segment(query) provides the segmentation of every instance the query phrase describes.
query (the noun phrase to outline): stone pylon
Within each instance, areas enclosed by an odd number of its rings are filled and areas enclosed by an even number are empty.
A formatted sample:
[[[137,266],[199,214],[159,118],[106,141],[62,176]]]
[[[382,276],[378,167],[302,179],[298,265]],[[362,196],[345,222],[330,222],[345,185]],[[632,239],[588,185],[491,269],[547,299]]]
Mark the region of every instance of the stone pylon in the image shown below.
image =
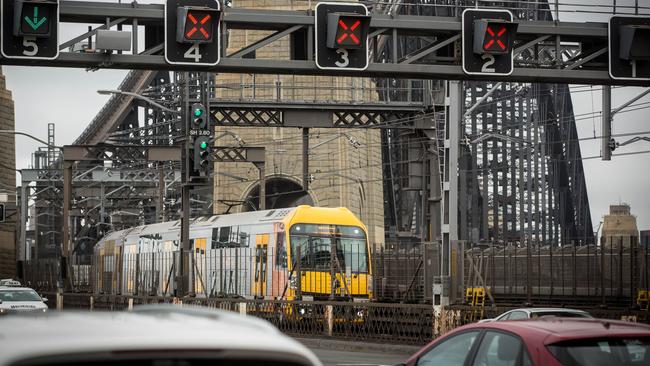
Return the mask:
[[[0,134],[0,203],[6,200],[12,203],[12,207],[16,200],[15,143],[15,136],[8,134]],[[16,222],[18,215],[14,215],[4,223],[0,223],[0,278],[16,278]],[[15,130],[14,104],[11,92],[7,90],[5,77],[0,68],[0,130]]]
[[[267,208],[291,207],[301,204],[309,204],[324,207],[347,207],[368,226],[370,244],[379,248],[384,242],[383,197],[381,139],[379,129],[319,129],[313,128],[309,130],[309,175],[311,179],[308,194],[304,193],[302,182],[302,130],[297,128],[259,127],[217,128],[217,137],[227,131],[236,134],[249,146],[262,146],[266,148]],[[378,100],[376,86],[370,79],[349,77],[279,75],[220,74],[216,78],[218,97],[227,101],[315,103],[319,102],[360,103]],[[222,163],[215,166],[214,213],[224,213],[228,208],[224,201],[233,205],[229,212],[249,211],[257,206],[259,193],[258,170],[250,163]],[[282,0],[237,0],[234,7],[285,10],[307,10],[309,6],[314,7],[317,2]],[[255,31],[231,30],[228,37],[228,54],[270,35],[271,31]],[[286,37],[256,51],[254,56],[259,59],[290,57],[290,38]],[[215,143],[221,146],[238,145],[231,135],[226,135]]]

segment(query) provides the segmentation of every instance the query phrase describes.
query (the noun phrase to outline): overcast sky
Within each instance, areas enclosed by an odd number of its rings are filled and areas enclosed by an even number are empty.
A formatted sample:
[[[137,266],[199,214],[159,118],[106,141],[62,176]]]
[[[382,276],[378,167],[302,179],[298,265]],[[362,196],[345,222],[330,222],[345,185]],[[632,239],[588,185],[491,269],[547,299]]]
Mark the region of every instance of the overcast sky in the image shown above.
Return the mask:
[[[2,69],[6,76],[8,89],[12,92],[15,104],[16,130],[47,140],[47,123],[56,123],[56,145],[71,144],[80,134],[107,100],[109,96],[97,95],[97,89],[116,89],[127,71],[102,70],[93,72],[75,69],[37,68],[6,66]],[[596,227],[606,213],[609,205],[624,201],[631,204],[633,214],[637,215],[639,229],[650,229],[650,154],[614,157],[612,161],[604,162],[599,159],[584,160],[584,164],[593,223]],[[575,113],[578,120],[576,124],[581,138],[600,136],[601,86],[572,86]],[[614,118],[613,134],[650,131],[650,95],[637,102],[639,110],[622,113]],[[35,142],[19,135],[16,139],[16,169],[28,168],[31,163],[31,154],[38,146]],[[609,14],[588,14],[581,12],[567,12],[571,8],[565,7],[559,18],[563,21],[607,21]],[[614,88],[612,106],[617,107],[644,90],[640,88]],[[585,140],[581,142],[582,157],[600,156],[600,140]],[[610,12],[610,8],[601,8],[597,5],[611,4],[612,0],[572,0],[571,3],[581,3],[590,6],[590,11]],[[650,150],[650,142],[643,141],[618,149],[614,154]],[[81,33],[83,28],[66,28],[62,29],[61,38],[66,40]],[[643,6],[648,6],[649,0],[616,0],[619,6],[633,5],[637,1]],[[633,137],[616,137],[621,142]],[[148,3],[161,1],[142,1]]]

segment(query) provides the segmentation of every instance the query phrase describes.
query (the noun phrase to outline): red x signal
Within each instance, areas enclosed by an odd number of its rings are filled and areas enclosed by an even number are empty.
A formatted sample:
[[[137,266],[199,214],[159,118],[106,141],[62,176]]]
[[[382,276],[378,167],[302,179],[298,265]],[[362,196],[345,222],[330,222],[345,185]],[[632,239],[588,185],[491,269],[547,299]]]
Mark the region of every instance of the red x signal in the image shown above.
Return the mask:
[[[204,12],[192,11],[188,11],[186,16],[185,35],[186,39],[194,41],[210,41],[212,36],[212,14]]]
[[[356,22],[353,18],[354,23],[350,26],[345,23],[343,19],[339,19],[338,23],[342,31],[337,39],[337,43],[340,45],[343,45],[345,40],[349,37],[353,41],[355,45],[360,45],[361,41],[359,38],[359,32],[355,30],[357,30],[361,24],[361,21],[357,19]]]
[[[507,29],[505,26],[501,26],[500,30],[496,33],[492,28],[492,26],[488,26],[486,30],[487,34],[491,37],[485,37],[486,42],[484,45],[484,50],[489,51],[494,49],[496,45],[500,51],[505,51],[507,47],[506,45],[507,41]]]

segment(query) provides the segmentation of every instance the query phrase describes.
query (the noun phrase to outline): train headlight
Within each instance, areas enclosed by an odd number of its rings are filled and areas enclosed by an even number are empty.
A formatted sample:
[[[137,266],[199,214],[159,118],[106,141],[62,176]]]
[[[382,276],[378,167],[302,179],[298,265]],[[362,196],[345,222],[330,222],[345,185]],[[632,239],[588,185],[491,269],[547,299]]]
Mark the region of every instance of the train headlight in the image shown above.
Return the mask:
[[[365,311],[362,309],[361,309],[357,311],[356,316],[359,318],[363,318],[365,315]]]
[[[306,311],[305,308],[300,308],[299,311],[300,315],[305,315]]]

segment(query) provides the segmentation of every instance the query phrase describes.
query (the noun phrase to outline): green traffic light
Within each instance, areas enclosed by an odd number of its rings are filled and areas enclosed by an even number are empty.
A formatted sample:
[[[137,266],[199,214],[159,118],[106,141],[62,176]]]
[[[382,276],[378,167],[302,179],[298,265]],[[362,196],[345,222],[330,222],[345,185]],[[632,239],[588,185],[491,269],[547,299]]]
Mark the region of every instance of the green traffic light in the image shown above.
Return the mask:
[[[204,141],[200,143],[200,148],[203,150],[207,149],[208,145],[207,142]]]
[[[199,108],[196,108],[194,111],[194,116],[197,117],[201,117],[203,113],[203,110]]]

